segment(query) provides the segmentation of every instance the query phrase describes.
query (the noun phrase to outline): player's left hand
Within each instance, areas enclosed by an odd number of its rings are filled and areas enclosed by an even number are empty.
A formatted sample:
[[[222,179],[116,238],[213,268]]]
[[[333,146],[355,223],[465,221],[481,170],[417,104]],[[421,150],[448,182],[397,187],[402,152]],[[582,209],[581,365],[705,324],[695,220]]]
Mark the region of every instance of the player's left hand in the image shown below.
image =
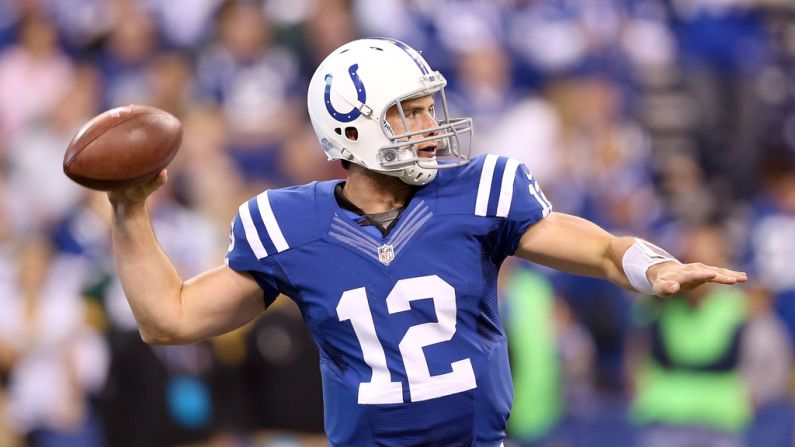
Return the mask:
[[[714,283],[731,285],[741,282],[747,282],[747,273],[698,263],[681,264],[673,261],[658,264],[649,268],[646,275],[652,283],[654,294],[661,297],[669,297],[700,286],[705,283]]]

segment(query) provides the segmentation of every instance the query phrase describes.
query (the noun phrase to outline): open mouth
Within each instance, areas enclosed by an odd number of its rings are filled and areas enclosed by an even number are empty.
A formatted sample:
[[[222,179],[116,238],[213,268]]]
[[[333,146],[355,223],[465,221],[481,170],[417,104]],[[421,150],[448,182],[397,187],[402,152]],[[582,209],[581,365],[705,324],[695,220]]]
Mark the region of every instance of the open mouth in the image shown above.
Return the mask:
[[[426,147],[418,148],[417,150],[418,156],[425,158],[429,158],[435,156],[435,153],[437,149],[437,145],[431,145]]]

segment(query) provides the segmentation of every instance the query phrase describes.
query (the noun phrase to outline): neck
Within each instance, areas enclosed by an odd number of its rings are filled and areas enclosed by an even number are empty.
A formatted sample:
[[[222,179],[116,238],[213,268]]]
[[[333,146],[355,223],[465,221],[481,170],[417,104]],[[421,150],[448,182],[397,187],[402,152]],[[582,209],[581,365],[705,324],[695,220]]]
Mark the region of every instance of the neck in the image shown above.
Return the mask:
[[[413,194],[413,188],[396,177],[380,174],[366,169],[355,164],[350,164],[346,181],[343,189],[343,193],[347,199],[367,214],[374,214],[386,212],[401,208],[407,205]]]

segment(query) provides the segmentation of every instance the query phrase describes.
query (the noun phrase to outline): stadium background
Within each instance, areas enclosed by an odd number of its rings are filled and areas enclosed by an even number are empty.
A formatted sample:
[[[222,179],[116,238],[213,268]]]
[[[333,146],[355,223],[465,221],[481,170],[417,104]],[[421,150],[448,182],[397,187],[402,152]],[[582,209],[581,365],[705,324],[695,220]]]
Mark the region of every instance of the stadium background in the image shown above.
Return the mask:
[[[61,172],[62,155],[71,136],[91,116],[113,106],[139,102],[167,109],[184,121],[182,152],[169,168],[169,182],[152,201],[153,217],[159,239],[185,278],[221,262],[235,206],[262,189],[344,176],[339,166],[325,161],[305,111],[305,89],[315,64],[339,44],[361,36],[390,36],[416,47],[449,79],[448,95],[454,112],[475,117],[475,153],[491,152],[516,158],[530,166],[557,210],[582,215],[617,233],[644,235],[684,258],[712,259],[750,272],[751,284],[742,290],[747,309],[742,318],[741,356],[732,369],[741,375],[755,419],[740,431],[752,446],[791,446],[793,421],[791,349],[795,327],[795,4],[789,0],[381,0],[263,0],[255,3],[211,0],[0,0],[0,446],[272,446],[323,445],[321,397],[315,350],[290,300],[280,299],[260,320],[243,330],[196,345],[154,348],[141,343],[114,273],[108,238],[109,211],[104,196],[72,185]],[[518,444],[567,446],[631,446],[642,440],[645,432],[632,405],[639,365],[644,364],[644,301],[602,282],[514,264],[504,274],[505,316],[514,338],[523,333],[512,355],[547,353],[539,367],[518,371],[516,379],[544,391],[514,416],[530,425],[513,427]],[[537,296],[526,315],[510,294]]]

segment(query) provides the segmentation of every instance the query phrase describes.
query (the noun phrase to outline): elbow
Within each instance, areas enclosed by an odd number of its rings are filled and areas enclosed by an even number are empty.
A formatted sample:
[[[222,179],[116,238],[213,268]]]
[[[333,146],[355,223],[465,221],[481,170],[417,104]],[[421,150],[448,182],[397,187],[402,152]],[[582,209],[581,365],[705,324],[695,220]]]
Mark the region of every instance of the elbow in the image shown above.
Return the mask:
[[[148,328],[139,327],[139,333],[143,342],[149,345],[178,345],[192,342],[178,335],[175,331],[161,330],[155,330]]]
[[[169,345],[178,344],[171,338],[166,336],[160,335],[151,334],[143,331],[139,331],[141,338],[143,342],[149,345]]]
[[[140,337],[144,343],[151,345],[173,345],[186,344],[196,340],[190,340],[181,319],[169,313],[164,313],[156,315],[136,315],[136,319]]]

